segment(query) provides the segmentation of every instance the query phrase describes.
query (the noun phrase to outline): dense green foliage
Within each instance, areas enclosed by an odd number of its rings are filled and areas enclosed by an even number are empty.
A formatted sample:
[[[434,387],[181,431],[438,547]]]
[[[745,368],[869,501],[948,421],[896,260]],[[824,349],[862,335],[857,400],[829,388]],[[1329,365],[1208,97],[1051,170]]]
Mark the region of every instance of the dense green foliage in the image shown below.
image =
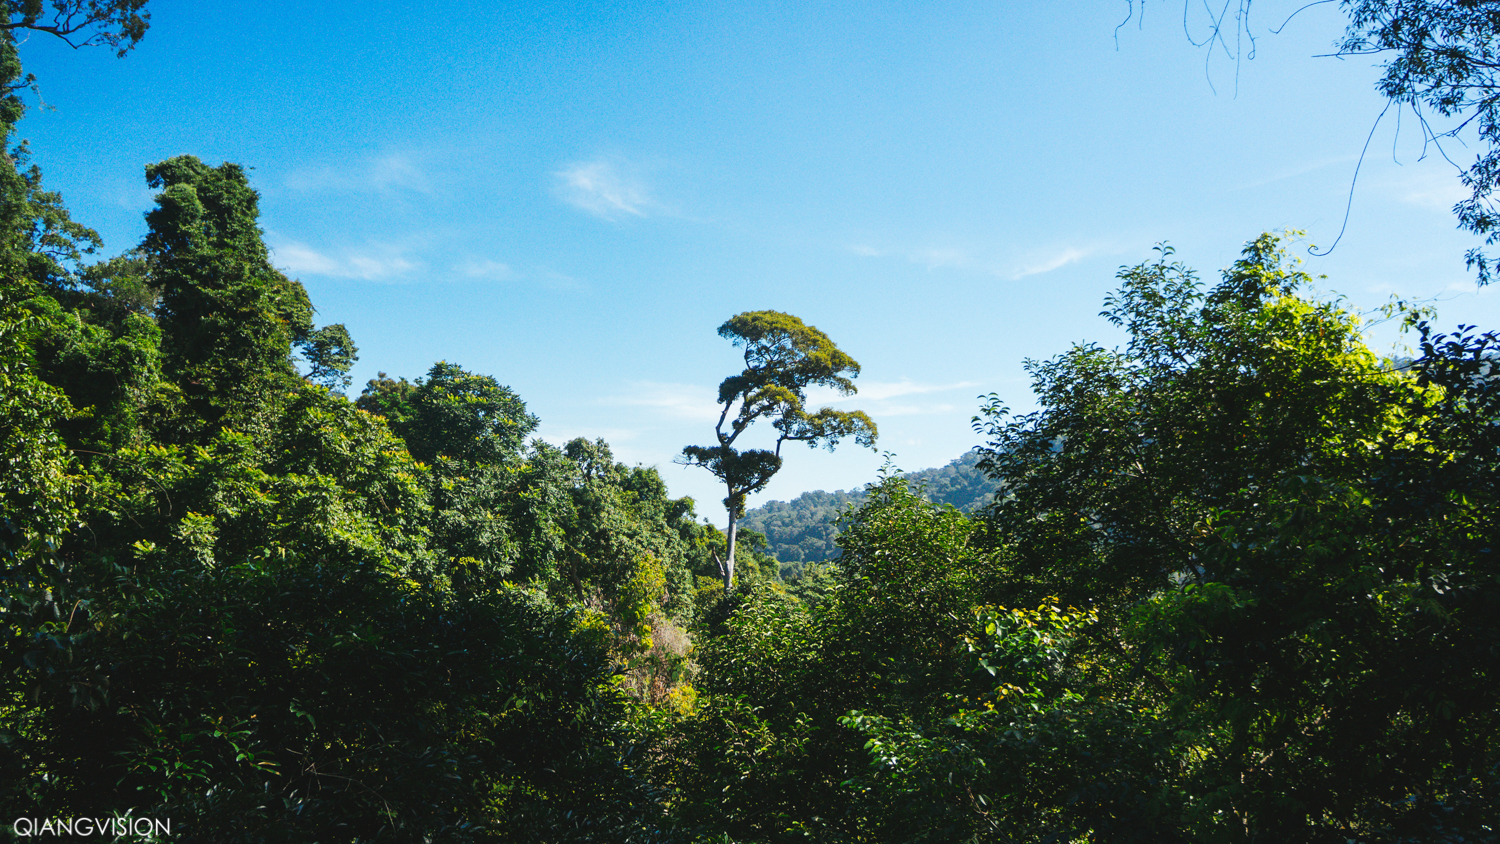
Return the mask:
[[[604,441],[541,442],[523,399],[495,378],[440,361],[415,381],[380,373],[353,401],[342,394],[357,348],[343,325],[317,326],[306,290],[270,265],[245,169],[181,156],[146,168],[157,197],[143,242],[123,255],[90,264],[100,238],[72,218],[12,137],[24,78],[9,30],[0,36],[0,133],[11,152],[0,166],[0,806],[9,818],[172,817],[174,838],[196,841],[1495,842],[1500,833],[1500,337],[1466,327],[1441,335],[1412,313],[1421,353],[1397,366],[1370,353],[1355,315],[1307,293],[1309,278],[1264,234],[1210,287],[1162,247],[1158,259],[1122,270],[1103,314],[1130,335],[1122,350],[1083,345],[1029,367],[1040,410],[1015,417],[992,396],[975,422],[985,446],[942,470],[884,477],[859,494],[813,494],[765,513],[766,536],[745,530],[739,577],[722,582],[735,539],[697,520],[691,499],[672,499],[655,469],[618,464]],[[765,417],[789,441],[874,438],[867,418],[805,412],[800,389],[847,378],[854,365],[818,332],[783,314],[753,311],[725,324],[747,347],[747,370],[720,388],[732,434]],[[823,536],[789,515],[831,506],[841,495],[836,565],[776,566],[786,532]],[[121,29],[115,46],[130,46],[138,1],[76,6]],[[732,480],[729,507],[769,474]]]
[[[186,840],[599,840],[658,840],[662,821],[657,793],[632,767],[629,702],[665,695],[687,659],[681,631],[696,613],[693,572],[704,568],[716,531],[696,521],[691,500],[672,500],[655,470],[620,466],[603,443],[526,443],[537,419],[497,380],[442,362],[416,382],[373,381],[357,404],[337,393],[356,351],[343,326],[316,327],[306,290],[272,266],[257,223],[258,199],[242,168],[179,157],[147,167],[147,182],[158,191],[143,243],[129,254],[93,266],[83,263],[99,238],[73,221],[17,147],[0,172],[0,457],[3,665],[0,693],[0,808],[7,817],[99,817],[121,812],[176,820],[175,835]],[[7,102],[6,136],[21,110],[13,95]],[[298,348],[310,366],[307,379],[294,367]]]
[[[864,490],[806,492],[789,501],[771,501],[747,511],[740,523],[746,529],[757,531],[765,536],[770,554],[782,563],[783,576],[792,579],[800,578],[806,563],[830,562],[838,557],[836,520],[840,514],[864,501]],[[978,469],[979,453],[970,451],[944,466],[903,474],[911,487],[924,499],[970,512],[988,503],[996,488],[995,482]]]
[[[924,501],[896,476],[878,484],[843,522],[834,585],[811,607],[767,587],[747,594],[720,634],[704,644],[697,708],[668,732],[655,776],[673,789],[678,816],[747,841],[1496,841],[1500,813],[1495,540],[1500,407],[1492,368],[1500,353],[1496,335],[1423,335],[1423,355],[1405,369],[1392,369],[1364,347],[1356,320],[1333,304],[1301,297],[1306,279],[1265,235],[1210,289],[1170,257],[1125,270],[1104,314],[1131,332],[1123,351],[1087,345],[1030,366],[1041,410],[1015,418],[993,399],[976,425],[989,439],[980,461],[1004,492],[974,517]]]

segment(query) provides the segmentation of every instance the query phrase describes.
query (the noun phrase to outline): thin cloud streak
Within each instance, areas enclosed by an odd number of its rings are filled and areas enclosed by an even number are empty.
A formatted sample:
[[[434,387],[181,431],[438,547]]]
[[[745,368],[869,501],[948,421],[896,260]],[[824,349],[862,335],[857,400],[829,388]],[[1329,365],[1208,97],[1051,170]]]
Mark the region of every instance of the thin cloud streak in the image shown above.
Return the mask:
[[[869,381],[857,384],[858,392],[850,396],[844,396],[829,388],[813,388],[808,391],[808,404],[811,409],[827,405],[848,404],[867,412],[876,418],[950,413],[958,409],[956,405],[949,403],[928,404],[892,401],[906,397],[946,392],[977,387],[979,382],[965,381],[944,384],[934,383],[921,383],[904,378],[894,382]]]
[[[1031,258],[1018,266],[1005,267],[1000,263],[961,247],[930,247],[919,249],[890,250],[878,248],[865,243],[846,245],[847,252],[859,257],[874,258],[894,257],[924,267],[928,270],[950,269],[981,273],[1012,281],[1047,273],[1090,257],[1100,251],[1099,246],[1065,246],[1055,251]]]
[[[356,166],[303,168],[292,171],[282,182],[287,189],[302,192],[379,193],[397,189],[430,195],[434,192],[430,175],[409,156],[402,154],[389,154],[365,160]]]
[[[568,165],[552,174],[556,180],[554,187],[556,195],[565,202],[595,216],[612,221],[623,216],[645,217],[655,206],[646,183],[638,177],[621,172],[621,166],[602,158]]]
[[[918,405],[901,404],[880,407],[876,413],[881,417],[887,417],[917,415],[933,415],[953,412],[958,409],[955,405],[949,404],[927,405]]]
[[[1280,169],[1270,175],[1234,186],[1233,190],[1248,190],[1262,187],[1317,171],[1334,165],[1355,163],[1360,158],[1356,155],[1349,154],[1325,158],[1316,161],[1306,162]]]
[[[482,280],[499,281],[509,280],[515,278],[515,272],[508,264],[490,259],[471,259],[454,267],[454,271],[458,274],[469,278]]]
[[[544,266],[537,266],[529,277],[539,285],[555,291],[566,292],[578,292],[586,289],[586,285],[577,278]]]
[[[539,434],[539,438],[547,442],[560,447],[573,440],[581,437],[590,440],[603,439],[613,447],[616,443],[638,439],[641,433],[639,430],[630,428],[602,427],[574,427],[564,427],[561,431],[546,430]]]
[[[405,276],[418,269],[420,265],[386,249],[378,249],[372,252],[347,251],[338,256],[327,254],[297,241],[285,241],[272,247],[272,253],[277,265],[291,273],[377,281],[390,280]]]
[[[839,395],[836,391],[824,389],[810,390],[810,400],[816,396],[818,401],[828,403],[862,401],[882,401],[904,396],[947,391],[978,386],[978,382],[965,381],[948,384],[923,384],[904,378],[895,382],[865,381],[856,381],[857,394],[850,396]]]
[[[1435,210],[1448,211],[1459,202],[1471,196],[1471,192],[1458,180],[1447,174],[1434,174],[1429,172],[1393,186],[1392,191],[1404,203]]]
[[[605,399],[605,403],[651,408],[670,418],[699,421],[713,421],[718,419],[721,409],[715,400],[716,396],[714,389],[697,385],[657,382],[634,382],[630,385],[634,390],[633,394]]]
[[[807,391],[809,409],[833,404],[854,403],[873,413],[887,416],[944,413],[956,409],[952,404],[921,405],[891,403],[891,399],[977,387],[977,382],[964,381],[945,384],[926,384],[904,379],[894,382],[866,382],[860,386],[857,395],[843,396],[830,388],[814,387]],[[715,400],[716,394],[713,388],[688,384],[660,382],[633,382],[631,394],[603,399],[604,403],[654,409],[669,418],[699,422],[717,421],[722,408]]]
[[[1036,262],[1030,264],[1007,276],[1011,280],[1019,280],[1030,276],[1044,274],[1077,262],[1091,255],[1095,250],[1091,248],[1066,247],[1055,254]]]

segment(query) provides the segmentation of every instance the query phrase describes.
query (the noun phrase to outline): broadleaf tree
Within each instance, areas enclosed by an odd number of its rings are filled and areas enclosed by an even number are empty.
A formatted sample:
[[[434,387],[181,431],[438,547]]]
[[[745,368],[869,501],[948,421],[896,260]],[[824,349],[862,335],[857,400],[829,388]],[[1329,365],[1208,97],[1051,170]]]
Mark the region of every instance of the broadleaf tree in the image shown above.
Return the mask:
[[[309,367],[308,380],[342,393],[348,387],[352,380],[348,373],[358,358],[358,349],[344,324],[336,323],[312,330],[298,344],[302,349]]]
[[[768,310],[739,313],[718,327],[718,334],[744,350],[745,370],[722,381],[717,400],[722,407],[715,429],[715,445],[684,447],[681,463],[706,468],[725,485],[728,520],[726,558],[719,562],[726,592],[733,588],[737,521],[743,515],[746,497],[763,489],[782,465],[781,446],[789,440],[832,449],[843,439],[851,437],[860,445],[873,448],[878,432],[875,424],[863,411],[841,411],[827,406],[808,412],[806,390],[813,386],[829,387],[846,396],[857,393],[852,379],[860,373],[859,363],[839,349],[823,332],[792,315]],[[759,420],[768,420],[777,433],[773,449],[740,449],[735,446],[741,435]]]

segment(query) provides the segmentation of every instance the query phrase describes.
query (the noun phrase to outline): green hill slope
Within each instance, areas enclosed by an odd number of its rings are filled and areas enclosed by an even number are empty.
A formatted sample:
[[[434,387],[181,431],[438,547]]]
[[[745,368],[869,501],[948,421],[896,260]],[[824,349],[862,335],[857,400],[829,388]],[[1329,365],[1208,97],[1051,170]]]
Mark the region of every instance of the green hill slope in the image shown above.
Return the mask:
[[[739,524],[765,535],[771,554],[790,569],[786,574],[795,578],[804,564],[831,560],[837,556],[835,520],[838,514],[864,498],[864,490],[826,492],[820,490],[805,493],[790,501],[772,501],[748,511]],[[994,492],[995,484],[977,469],[978,454],[970,451],[944,466],[904,474],[908,482],[930,500],[966,511],[971,511],[987,503]]]

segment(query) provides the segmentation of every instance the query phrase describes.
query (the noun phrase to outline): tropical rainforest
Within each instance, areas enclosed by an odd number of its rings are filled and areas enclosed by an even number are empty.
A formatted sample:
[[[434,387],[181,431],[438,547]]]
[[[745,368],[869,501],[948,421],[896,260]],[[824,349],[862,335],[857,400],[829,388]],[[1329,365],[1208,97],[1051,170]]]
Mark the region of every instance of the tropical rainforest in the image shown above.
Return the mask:
[[[804,493],[789,501],[770,501],[747,511],[741,522],[744,529],[760,536],[768,553],[780,563],[779,571],[790,580],[798,579],[806,563],[826,563],[839,556],[837,519],[840,514],[864,501],[865,490],[855,489],[846,491],[812,491]],[[971,512],[990,502],[996,488],[995,481],[978,469],[979,453],[975,451],[964,454],[942,467],[902,473],[915,493],[933,503],[950,505],[964,512]]]
[[[0,167],[0,814],[4,819],[169,818],[174,841],[873,842],[1494,842],[1500,831],[1500,336],[1467,325],[1446,333],[1406,310],[1417,352],[1398,362],[1370,350],[1359,315],[1318,294],[1276,235],[1256,235],[1222,274],[1203,279],[1162,245],[1154,259],[1122,269],[1103,313],[1129,336],[1119,349],[1086,344],[1028,366],[1039,409],[1017,414],[993,395],[978,408],[975,451],[952,468],[913,479],[891,471],[861,491],[766,508],[748,522],[730,589],[720,579],[728,539],[649,468],[620,464],[603,441],[542,442],[523,398],[492,377],[443,360],[411,378],[384,374],[347,396],[356,340],[340,325],[317,325],[306,289],[273,266],[258,222],[258,195],[244,168],[181,155],[144,168],[156,197],[145,239],[122,256],[94,259],[99,237],[69,214],[14,133],[28,79],[18,60],[15,24],[0,39],[6,157]],[[72,4],[122,54],[145,32],[140,0]],[[10,3],[11,21],[40,26],[41,4]]]

